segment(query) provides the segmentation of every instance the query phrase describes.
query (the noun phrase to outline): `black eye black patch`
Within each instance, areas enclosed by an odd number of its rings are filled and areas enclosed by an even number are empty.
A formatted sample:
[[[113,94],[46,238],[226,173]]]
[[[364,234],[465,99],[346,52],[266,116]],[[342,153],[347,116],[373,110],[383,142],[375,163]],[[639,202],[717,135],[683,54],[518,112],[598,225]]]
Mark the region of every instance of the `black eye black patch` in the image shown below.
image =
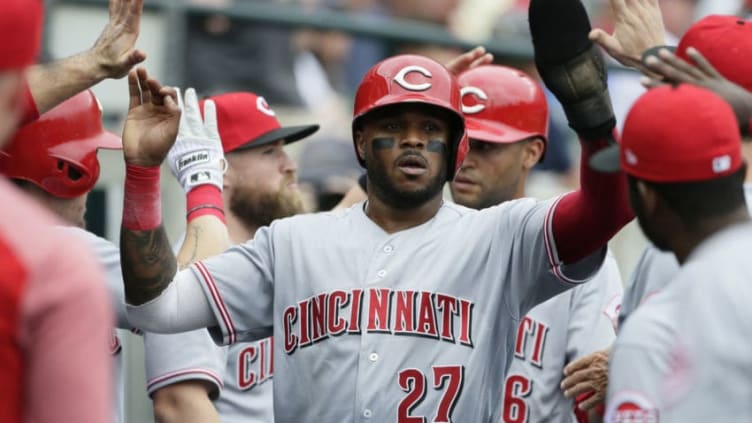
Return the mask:
[[[433,140],[429,140],[426,147],[427,151],[432,152],[446,154],[447,152],[447,148],[446,144],[440,141]]]
[[[373,150],[378,150],[389,149],[393,148],[396,143],[395,139],[391,137],[378,137],[373,139],[372,146]]]

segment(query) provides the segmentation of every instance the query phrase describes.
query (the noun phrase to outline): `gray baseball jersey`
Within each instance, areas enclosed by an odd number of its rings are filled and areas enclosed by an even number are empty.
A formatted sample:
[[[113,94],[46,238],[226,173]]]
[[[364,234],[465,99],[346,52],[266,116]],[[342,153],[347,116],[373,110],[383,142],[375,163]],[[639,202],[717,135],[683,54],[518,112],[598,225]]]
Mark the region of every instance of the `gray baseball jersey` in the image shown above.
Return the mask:
[[[670,361],[670,351],[675,342],[676,330],[676,322],[674,315],[677,304],[677,295],[686,289],[685,281],[675,279],[663,290],[647,298],[620,329],[610,355],[607,406],[605,418],[606,422],[658,422],[662,386]]]
[[[214,386],[211,396],[223,423],[258,422],[274,422],[272,388],[273,363],[272,359],[273,341],[271,337],[255,342],[240,342],[227,347],[218,347],[212,340],[204,329],[178,334],[165,335],[145,332],[147,387],[149,395],[162,388],[185,380],[202,380],[208,382]]]
[[[503,406],[500,419],[494,420],[504,422],[576,422],[573,400],[566,398],[560,388],[564,367],[570,362],[590,353],[607,348],[613,343],[615,336],[614,329],[623,290],[620,273],[615,259],[609,254],[600,270],[590,282],[558,295],[531,309],[518,325],[513,360],[507,373],[503,393]]]
[[[210,395],[223,423],[239,423],[244,422],[269,423],[274,421],[273,406],[273,389],[272,385],[273,369],[272,353],[273,341],[271,337],[260,341],[236,343],[227,347],[216,345],[205,329],[177,334],[164,334],[144,333],[145,345],[147,384],[147,391],[150,396],[160,389],[178,382],[190,380],[202,380],[214,386]],[[173,247],[177,251],[184,241],[182,237]]]
[[[121,270],[119,249],[111,242],[80,228],[74,227],[62,227],[59,229],[65,231],[87,243],[94,252],[100,264],[104,269],[107,279],[107,286],[111,297],[113,310],[115,311],[116,325],[117,329],[136,331],[129,323],[127,318],[124,295],[124,288]],[[114,328],[110,347],[114,361],[114,402],[114,422],[125,422],[124,409],[124,384],[125,378],[123,364],[123,355],[118,331]]]
[[[672,252],[664,252],[659,250],[650,243],[644,250],[630,278],[630,283],[626,288],[619,316],[619,328],[623,324],[626,319],[648,298],[664,289],[679,270],[679,264],[675,256]]]
[[[693,253],[677,278],[686,288],[679,295],[680,308],[676,310],[678,339],[671,352],[670,367],[661,392],[664,409],[661,421],[672,422],[752,422],[752,283],[752,263],[749,256],[752,249],[752,222],[728,228],[702,243]]]
[[[338,212],[301,215],[275,221],[271,226],[260,229],[252,241],[195,264],[179,278],[194,278],[203,288],[219,325],[211,331],[223,343],[259,339],[274,335],[274,409],[276,422],[321,421],[393,421],[397,422],[442,421],[488,421],[500,407],[501,382],[512,355],[518,322],[529,308],[594,275],[604,258],[605,249],[573,265],[564,266],[558,259],[551,230],[551,218],[557,200],[538,202],[528,198],[477,211],[445,202],[433,218],[421,225],[389,235],[365,215],[362,203]]]
[[[630,316],[645,299],[665,288],[679,270],[679,264],[672,252],[662,252],[650,244],[644,251],[633,272],[630,283],[626,288],[619,318],[620,324]],[[746,184],[745,189],[745,195],[748,208],[752,208],[752,185]]]

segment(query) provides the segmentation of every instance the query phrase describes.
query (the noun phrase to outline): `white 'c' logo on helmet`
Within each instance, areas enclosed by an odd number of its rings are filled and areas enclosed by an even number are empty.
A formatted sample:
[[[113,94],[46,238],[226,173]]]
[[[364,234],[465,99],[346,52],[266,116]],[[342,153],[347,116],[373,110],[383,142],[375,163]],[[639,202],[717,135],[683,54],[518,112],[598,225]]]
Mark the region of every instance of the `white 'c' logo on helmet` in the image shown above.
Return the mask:
[[[275,112],[272,110],[266,101],[263,97],[259,96],[256,101],[256,105],[258,110],[265,114],[269,116],[275,116]]]
[[[400,70],[394,78],[397,83],[404,88],[411,91],[424,91],[429,89],[432,85],[429,81],[421,84],[414,84],[409,82],[405,79],[408,73],[417,72],[428,78],[432,77],[430,71],[423,67],[415,65],[411,65],[404,68]]]
[[[477,104],[472,106],[466,106],[462,101],[462,109],[463,113],[468,114],[475,114],[480,112],[485,109],[486,105],[483,103],[488,100],[488,96],[484,91],[477,87],[472,86],[468,86],[461,89],[461,98],[463,101],[466,95],[473,95],[481,101]]]

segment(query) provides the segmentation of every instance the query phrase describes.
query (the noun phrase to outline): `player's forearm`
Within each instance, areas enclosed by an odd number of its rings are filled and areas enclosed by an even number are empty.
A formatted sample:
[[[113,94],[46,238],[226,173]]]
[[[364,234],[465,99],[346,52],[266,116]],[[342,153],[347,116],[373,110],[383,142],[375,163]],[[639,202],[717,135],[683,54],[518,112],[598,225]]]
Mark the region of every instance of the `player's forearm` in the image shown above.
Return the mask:
[[[224,219],[223,202],[220,189],[212,185],[200,185],[187,192],[186,205],[187,226],[185,238],[177,255],[178,264],[181,269],[186,267],[195,261],[204,259],[220,253],[224,251],[231,246],[229,234]]]
[[[132,305],[141,305],[157,297],[169,284],[177,272],[177,262],[162,224],[159,167],[144,167],[133,165],[127,163],[124,189],[123,216],[121,229],[120,252],[126,302]]]
[[[154,395],[154,410],[155,420],[159,423],[189,423],[220,422],[219,416],[213,404],[209,399],[208,386],[200,381],[189,381],[168,386],[157,391]]]
[[[121,258],[126,300],[128,304],[139,305],[147,302],[157,297],[171,282],[177,271],[177,262],[164,229],[161,225],[154,230],[142,231],[134,231],[123,227],[121,231]]]
[[[27,76],[32,97],[39,113],[44,113],[74,95],[95,85],[105,79],[109,75],[106,71],[97,61],[93,53],[88,51],[58,61],[32,66],[29,70]]]
[[[625,225],[634,217],[629,204],[626,177],[622,172],[610,174],[597,172],[589,167],[589,159],[596,152],[607,146],[607,138],[597,140],[581,140],[582,149],[580,179],[580,189],[565,196],[558,204],[553,216],[552,227],[559,257],[565,263],[574,263],[588,256],[601,248]]]

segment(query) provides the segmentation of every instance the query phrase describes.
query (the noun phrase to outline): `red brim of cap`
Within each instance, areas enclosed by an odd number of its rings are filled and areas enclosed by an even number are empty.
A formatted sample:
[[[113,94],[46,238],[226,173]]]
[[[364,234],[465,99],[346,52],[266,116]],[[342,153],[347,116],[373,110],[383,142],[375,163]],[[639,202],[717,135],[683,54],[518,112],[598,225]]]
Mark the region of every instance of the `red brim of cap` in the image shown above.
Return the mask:
[[[312,124],[314,125],[308,125],[281,127],[267,132],[256,138],[231,150],[233,151],[257,147],[284,139],[285,144],[289,144],[298,141],[311,135],[319,130],[319,125]]]
[[[514,143],[535,137],[539,137],[545,140],[545,136],[541,134],[524,131],[519,130],[508,125],[499,122],[495,122],[484,119],[473,118],[472,116],[465,116],[466,130],[469,138],[482,141],[496,143]]]
[[[120,137],[108,131],[104,131],[95,138],[98,148],[102,149],[119,150],[123,148],[122,141]]]

